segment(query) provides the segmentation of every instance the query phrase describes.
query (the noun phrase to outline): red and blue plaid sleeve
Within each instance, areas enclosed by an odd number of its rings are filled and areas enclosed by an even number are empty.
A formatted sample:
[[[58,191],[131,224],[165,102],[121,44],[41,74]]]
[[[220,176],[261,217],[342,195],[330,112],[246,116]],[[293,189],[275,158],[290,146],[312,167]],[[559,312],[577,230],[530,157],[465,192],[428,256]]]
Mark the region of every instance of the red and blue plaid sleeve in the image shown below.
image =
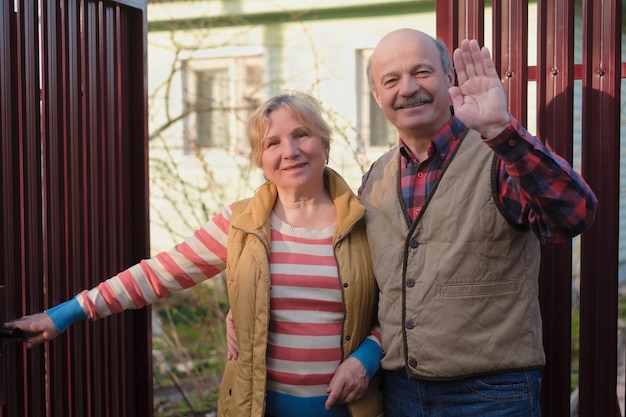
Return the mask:
[[[501,160],[498,169],[498,187],[500,202],[509,221],[520,226],[529,228],[542,242],[560,242],[576,236],[589,228],[594,220],[598,204],[596,196],[585,181],[565,159],[548,150],[540,140],[533,136],[516,121],[513,117],[510,126],[495,138],[485,140]]]

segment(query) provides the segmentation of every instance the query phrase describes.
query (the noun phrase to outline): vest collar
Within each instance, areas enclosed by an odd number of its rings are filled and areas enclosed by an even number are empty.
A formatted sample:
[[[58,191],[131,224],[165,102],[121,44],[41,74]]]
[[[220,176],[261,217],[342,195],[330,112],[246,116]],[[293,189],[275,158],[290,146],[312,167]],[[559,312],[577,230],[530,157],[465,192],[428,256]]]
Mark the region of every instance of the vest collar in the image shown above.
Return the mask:
[[[348,233],[356,222],[365,215],[365,209],[342,177],[331,168],[325,167],[324,181],[335,206],[337,214],[337,224],[334,234],[334,239],[340,239]],[[269,229],[269,219],[278,194],[277,188],[272,182],[268,181],[259,188],[240,215],[235,218],[231,219],[231,226],[249,232],[257,232],[263,228]]]

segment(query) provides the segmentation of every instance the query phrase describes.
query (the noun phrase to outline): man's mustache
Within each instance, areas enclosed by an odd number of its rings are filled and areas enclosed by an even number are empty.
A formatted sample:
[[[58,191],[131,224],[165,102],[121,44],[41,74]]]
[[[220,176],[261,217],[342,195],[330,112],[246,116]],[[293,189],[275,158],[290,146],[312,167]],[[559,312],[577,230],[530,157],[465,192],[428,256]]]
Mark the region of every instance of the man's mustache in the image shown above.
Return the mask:
[[[410,107],[423,104],[430,103],[433,101],[432,97],[425,95],[417,95],[412,97],[400,100],[395,102],[393,108],[395,110],[403,108]]]

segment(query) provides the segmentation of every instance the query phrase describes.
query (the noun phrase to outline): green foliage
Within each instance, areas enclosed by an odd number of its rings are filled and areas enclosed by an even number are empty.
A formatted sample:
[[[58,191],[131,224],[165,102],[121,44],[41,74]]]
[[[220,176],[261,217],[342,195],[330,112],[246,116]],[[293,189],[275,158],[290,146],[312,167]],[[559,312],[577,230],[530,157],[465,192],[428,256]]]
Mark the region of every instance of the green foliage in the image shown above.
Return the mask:
[[[626,297],[620,297],[618,303],[618,320],[622,325],[626,320]]]
[[[580,342],[580,310],[579,305],[575,305],[572,311],[571,332],[572,330],[571,359],[571,391],[575,390],[579,384],[579,364]],[[618,303],[618,326],[621,330],[626,323],[626,297],[620,296]]]
[[[162,408],[158,410],[155,410],[155,417],[205,417],[210,410],[214,410],[217,403],[217,393],[208,392],[205,397],[194,399],[191,403],[191,408],[185,401],[170,403],[170,408]]]
[[[579,358],[580,340],[579,336],[580,324],[580,311],[578,307],[574,307],[572,312],[571,329],[571,335],[572,339],[571,344],[571,369],[570,388],[570,392],[572,392],[578,387],[579,381]]]
[[[211,282],[171,295],[153,305],[153,319],[158,326],[154,326],[153,335],[155,403],[155,417],[172,417],[203,416],[216,408],[219,383],[226,359],[225,316],[228,310],[228,305],[224,282],[219,278],[214,278]]]

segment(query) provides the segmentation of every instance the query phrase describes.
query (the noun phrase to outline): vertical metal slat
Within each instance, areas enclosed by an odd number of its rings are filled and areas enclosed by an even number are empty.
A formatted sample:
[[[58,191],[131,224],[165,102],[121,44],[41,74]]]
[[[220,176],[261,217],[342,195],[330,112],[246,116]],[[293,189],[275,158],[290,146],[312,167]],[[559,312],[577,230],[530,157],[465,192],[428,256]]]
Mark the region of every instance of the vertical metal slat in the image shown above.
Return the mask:
[[[527,121],[528,41],[528,0],[510,0],[499,2],[493,2],[493,45],[492,55],[498,72],[502,80],[508,102],[509,112],[520,121],[521,125],[526,125]]]
[[[600,202],[596,219],[591,229],[582,236],[581,283],[580,374],[580,417],[619,416],[616,394],[617,344],[617,286],[619,199],[619,179],[621,30],[622,2],[618,0],[584,0],[583,5],[583,74],[583,141],[582,166],[583,174],[595,192]]]
[[[477,39],[480,44],[484,45],[484,0],[473,0],[460,2],[453,0],[447,0],[443,1],[437,1],[436,6],[437,32],[437,37],[443,41],[448,47],[451,53],[460,43],[464,39]]]
[[[572,163],[573,155],[573,132],[574,28],[574,7],[569,0],[548,0],[538,3],[538,23],[539,35],[537,45],[538,56],[537,75],[537,136],[557,153]],[[571,357],[563,352],[571,352],[571,326],[572,246],[570,241],[566,243],[545,245],[542,249],[542,262],[540,276],[540,300],[542,308],[544,343],[546,354],[546,364],[543,375],[542,412],[550,416],[570,416],[570,389]]]
[[[20,211],[12,221],[19,223],[21,238],[20,269],[21,283],[20,291],[22,304],[28,313],[42,310],[44,306],[43,294],[41,281],[43,274],[42,246],[41,169],[41,151],[39,114],[40,94],[39,90],[38,23],[38,8],[36,2],[25,0],[19,2],[15,29],[16,43],[19,47],[16,57],[15,76],[18,80],[15,107],[17,134],[19,170],[19,201]],[[39,398],[45,398],[44,386],[38,382],[45,376],[45,359],[42,346],[26,352],[26,378],[25,391]],[[18,392],[13,401],[23,400],[24,414],[35,417],[45,415],[45,403],[32,402]]]

